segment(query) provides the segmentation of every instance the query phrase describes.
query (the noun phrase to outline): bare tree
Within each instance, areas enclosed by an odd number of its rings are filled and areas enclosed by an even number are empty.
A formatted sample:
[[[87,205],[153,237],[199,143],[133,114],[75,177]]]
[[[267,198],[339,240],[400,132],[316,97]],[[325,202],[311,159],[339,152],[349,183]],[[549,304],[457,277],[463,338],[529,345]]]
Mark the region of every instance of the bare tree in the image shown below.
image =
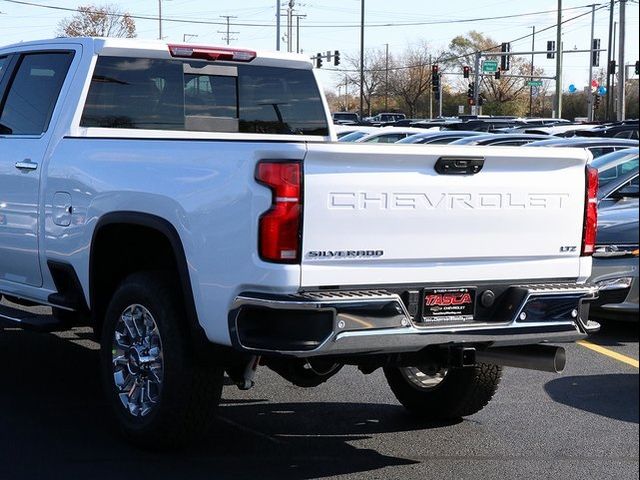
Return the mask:
[[[69,18],[63,20],[59,23],[58,30],[58,35],[69,37],[89,36],[106,37],[118,37],[131,38],[136,37],[136,31],[135,22],[128,12],[124,12],[114,5],[94,6],[96,5],[87,5],[78,7],[78,13]]]
[[[433,60],[426,42],[413,46],[409,46],[400,56],[395,59],[390,75],[390,90],[400,105],[409,117],[415,117],[420,113],[426,113],[428,93],[431,89],[432,81],[431,63],[438,60]]]
[[[365,50],[364,63],[363,96],[365,113],[370,116],[375,96],[379,95],[384,86],[385,76],[385,53],[381,50]],[[354,85],[359,92],[360,86],[360,76],[359,72],[360,66],[360,61],[359,56],[346,56],[347,71],[340,73],[342,79],[347,78],[349,84]]]

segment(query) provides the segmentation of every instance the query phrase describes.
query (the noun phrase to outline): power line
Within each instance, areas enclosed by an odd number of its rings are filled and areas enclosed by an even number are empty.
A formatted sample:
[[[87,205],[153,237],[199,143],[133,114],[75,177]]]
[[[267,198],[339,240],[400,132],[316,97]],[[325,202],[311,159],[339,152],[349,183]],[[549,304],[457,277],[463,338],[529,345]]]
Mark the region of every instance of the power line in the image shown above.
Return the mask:
[[[493,20],[508,19],[539,15],[556,12],[556,10],[541,11],[518,14],[460,19],[417,22],[405,22],[369,23],[365,25],[368,28],[384,27],[438,25],[475,22]],[[54,10],[78,13],[79,9],[35,3],[19,0],[0,0],[7,3],[36,7]],[[162,22],[182,23],[212,25],[226,25],[225,22],[202,20],[194,20],[175,18],[169,18],[163,17]],[[361,24],[314,24],[310,22],[306,24],[305,28],[360,28]],[[248,27],[275,27],[276,23],[256,23],[240,22],[233,25]],[[141,20],[159,21],[159,17],[144,15],[127,15],[131,18]],[[590,8],[592,4],[566,8],[562,11]],[[112,13],[107,13],[108,16],[122,17],[124,14]]]
[[[439,62],[448,62],[472,56],[479,52],[483,52],[494,50],[500,48],[502,44],[497,44],[497,45],[480,50],[467,53],[466,54],[438,59]],[[399,70],[423,67],[428,67],[429,64],[423,63],[419,64],[397,67],[390,67],[389,70]],[[355,73],[359,72],[359,69],[346,69],[326,68],[325,70],[345,73],[348,72]],[[591,10],[562,21],[561,24],[573,21],[586,15],[591,15]],[[557,23],[536,31],[536,35],[545,31],[557,28]],[[509,43],[514,43],[518,41],[532,37],[532,34],[528,34],[509,41]],[[383,69],[366,69],[367,72],[383,72],[387,69],[381,68]],[[608,4],[601,4],[596,10],[597,11],[608,8]],[[558,10],[554,10],[555,13]]]

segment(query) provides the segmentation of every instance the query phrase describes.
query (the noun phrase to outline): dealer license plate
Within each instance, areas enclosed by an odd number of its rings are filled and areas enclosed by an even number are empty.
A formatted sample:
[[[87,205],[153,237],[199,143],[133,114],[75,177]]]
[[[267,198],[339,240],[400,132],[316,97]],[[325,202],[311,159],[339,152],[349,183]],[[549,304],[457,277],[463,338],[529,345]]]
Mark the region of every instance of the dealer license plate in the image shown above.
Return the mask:
[[[438,288],[434,289],[425,289],[423,299],[423,313],[422,318],[424,323],[458,322],[473,321],[475,313],[475,302],[476,292],[474,288]]]

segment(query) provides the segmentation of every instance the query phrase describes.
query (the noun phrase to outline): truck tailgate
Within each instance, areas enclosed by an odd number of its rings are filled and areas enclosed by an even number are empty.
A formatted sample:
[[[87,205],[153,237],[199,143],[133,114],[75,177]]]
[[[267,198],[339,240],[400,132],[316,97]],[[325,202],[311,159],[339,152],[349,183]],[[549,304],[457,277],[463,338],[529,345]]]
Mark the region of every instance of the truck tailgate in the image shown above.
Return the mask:
[[[574,279],[579,277],[585,198],[585,166],[590,157],[586,150],[542,148],[404,145],[374,146],[333,143],[329,144],[309,144],[304,163],[304,208],[301,283],[303,287],[346,285],[383,285],[417,283],[470,282],[485,280]],[[441,157],[465,159],[478,158],[484,161],[479,173],[465,175],[436,173],[436,163]]]

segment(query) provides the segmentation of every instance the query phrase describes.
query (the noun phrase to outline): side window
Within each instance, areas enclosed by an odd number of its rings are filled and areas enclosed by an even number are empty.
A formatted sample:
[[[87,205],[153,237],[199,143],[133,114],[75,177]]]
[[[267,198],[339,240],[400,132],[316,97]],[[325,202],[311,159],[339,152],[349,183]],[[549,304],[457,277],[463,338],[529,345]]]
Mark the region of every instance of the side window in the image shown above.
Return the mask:
[[[54,52],[50,53],[37,53],[23,55],[14,78],[7,94],[3,109],[0,115],[0,128],[5,134],[24,135],[38,135],[46,131],[59,95],[62,86],[73,58],[73,52]]]

